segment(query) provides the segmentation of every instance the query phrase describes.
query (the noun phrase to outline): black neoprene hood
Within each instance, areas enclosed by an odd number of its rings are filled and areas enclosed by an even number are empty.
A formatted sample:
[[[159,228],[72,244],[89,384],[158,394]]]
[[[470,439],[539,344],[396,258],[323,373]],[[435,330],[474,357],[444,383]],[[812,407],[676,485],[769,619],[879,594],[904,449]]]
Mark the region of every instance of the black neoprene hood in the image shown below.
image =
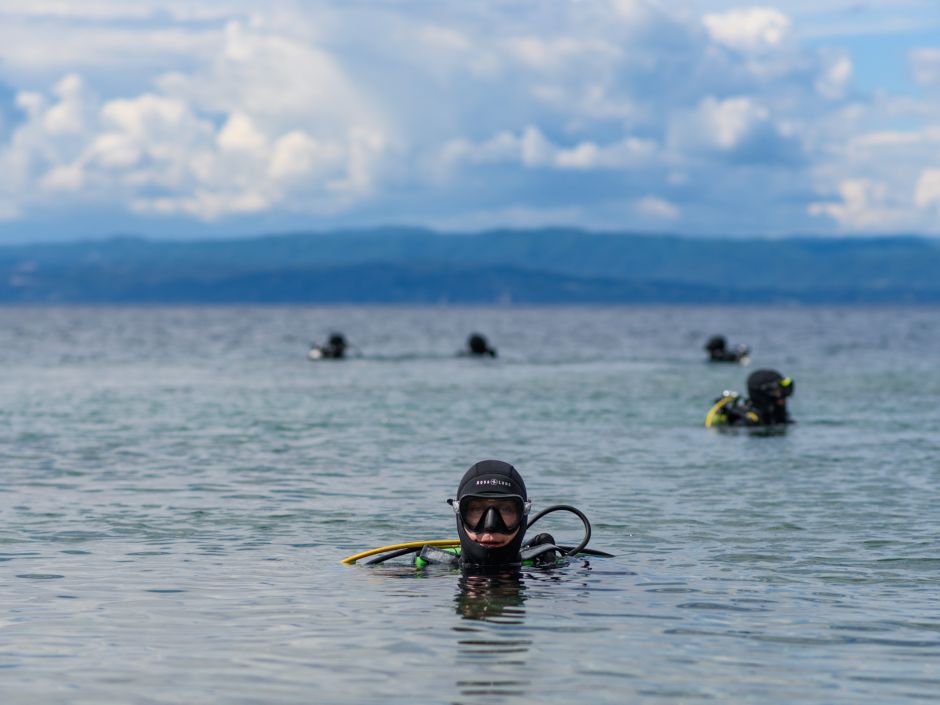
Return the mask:
[[[704,347],[708,352],[717,351],[722,351],[726,350],[727,344],[726,339],[720,335],[716,335],[709,339]]]
[[[747,379],[748,394],[752,401],[759,404],[772,401],[777,398],[789,396],[792,391],[780,389],[780,384],[785,378],[778,371],[771,369],[759,369],[752,373]]]
[[[525,484],[521,476],[511,464],[497,460],[484,460],[473,465],[464,475],[458,487],[457,500],[470,496],[519,496],[524,502],[528,500]],[[458,535],[461,543],[461,564],[465,566],[497,566],[517,564],[521,561],[519,553],[526,530],[526,524],[524,520],[511,541],[501,548],[486,548],[469,537],[459,514],[456,519]]]
[[[503,461],[495,460],[484,460],[473,465],[464,475],[458,488],[457,500],[469,495],[480,496],[504,496],[513,495],[521,497],[524,501],[528,499],[525,484],[521,476],[513,466]]]

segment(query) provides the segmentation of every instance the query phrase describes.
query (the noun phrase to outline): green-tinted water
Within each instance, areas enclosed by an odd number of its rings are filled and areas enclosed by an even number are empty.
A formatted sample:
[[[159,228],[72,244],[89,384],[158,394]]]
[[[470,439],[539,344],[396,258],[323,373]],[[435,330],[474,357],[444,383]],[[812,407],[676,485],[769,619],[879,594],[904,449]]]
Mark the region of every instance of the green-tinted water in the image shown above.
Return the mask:
[[[217,309],[94,309],[0,309],[0,455],[0,700],[4,703],[281,703],[542,702],[901,703],[932,699],[940,688],[940,616],[933,601],[940,576],[937,502],[940,477],[940,310],[626,308],[496,309],[221,308]],[[454,516],[444,502],[469,464],[490,456],[514,462],[527,480],[536,509],[561,500],[582,507],[594,521],[594,546],[619,555],[492,584],[437,570],[420,577],[404,567],[343,567],[338,559],[363,548],[410,539],[452,537]],[[773,366],[798,380],[790,410],[799,423],[782,435],[719,434],[700,427],[711,400],[727,387],[743,391],[748,368],[705,365],[701,344],[716,331],[753,346],[754,367]],[[313,363],[306,359],[307,344],[336,326],[365,352],[364,359]],[[495,362],[455,358],[467,334],[479,328],[501,351]],[[577,538],[576,521],[545,521],[561,540]]]

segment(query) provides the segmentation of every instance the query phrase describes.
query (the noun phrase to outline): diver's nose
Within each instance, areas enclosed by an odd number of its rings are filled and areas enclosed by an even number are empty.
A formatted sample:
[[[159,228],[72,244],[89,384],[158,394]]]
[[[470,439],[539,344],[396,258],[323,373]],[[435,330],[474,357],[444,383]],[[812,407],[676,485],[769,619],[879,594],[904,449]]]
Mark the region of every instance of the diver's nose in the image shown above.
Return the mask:
[[[486,511],[484,515],[483,528],[484,533],[497,533],[505,528],[496,508],[491,506]]]

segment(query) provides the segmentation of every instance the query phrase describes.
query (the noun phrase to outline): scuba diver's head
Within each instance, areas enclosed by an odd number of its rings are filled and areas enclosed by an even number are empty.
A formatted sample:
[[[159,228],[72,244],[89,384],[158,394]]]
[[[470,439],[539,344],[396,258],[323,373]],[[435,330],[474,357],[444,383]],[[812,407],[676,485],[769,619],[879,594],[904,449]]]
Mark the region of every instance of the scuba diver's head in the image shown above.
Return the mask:
[[[775,370],[767,369],[760,369],[751,374],[747,380],[748,394],[751,401],[759,410],[763,417],[766,413],[773,420],[782,421],[785,417],[786,398],[793,394],[795,383],[791,378],[785,377]]]
[[[476,355],[484,355],[490,352],[488,341],[482,334],[474,333],[468,337],[467,345],[470,352]]]
[[[756,402],[777,403],[792,395],[794,388],[794,383],[792,379],[783,377],[779,372],[769,369],[760,369],[750,375],[747,382],[749,398]]]
[[[343,357],[345,353],[348,344],[343,334],[339,333],[333,333],[329,336],[328,343],[328,347],[333,357]]]
[[[724,336],[718,335],[711,337],[703,348],[710,353],[722,352],[726,350],[727,342]]]
[[[459,485],[456,499],[448,501],[455,510],[458,534],[461,542],[461,562],[466,565],[493,566],[519,563],[519,552],[525,533],[530,505],[523,479],[512,465],[499,460],[485,460],[475,464],[465,473]]]

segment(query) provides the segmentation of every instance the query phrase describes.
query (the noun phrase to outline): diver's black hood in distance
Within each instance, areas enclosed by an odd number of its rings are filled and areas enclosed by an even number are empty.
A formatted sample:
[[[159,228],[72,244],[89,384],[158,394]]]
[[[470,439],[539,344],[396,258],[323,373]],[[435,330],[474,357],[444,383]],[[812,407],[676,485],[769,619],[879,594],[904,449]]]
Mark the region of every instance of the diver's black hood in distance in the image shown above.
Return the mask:
[[[709,352],[724,352],[727,347],[727,342],[724,336],[716,335],[710,338],[705,345],[704,349]]]
[[[785,390],[780,383],[786,378],[774,369],[759,369],[752,373],[747,379],[748,394],[750,401],[757,409],[764,423],[786,423],[789,419],[785,404],[779,404],[778,401],[791,395],[793,388],[792,382],[788,382],[788,386]]]
[[[505,462],[497,460],[484,460],[475,464],[465,473],[458,486],[457,499],[459,500],[467,496],[521,496],[524,501],[528,500],[525,484],[521,476],[513,466]],[[505,546],[495,549],[486,549],[469,538],[458,513],[456,517],[458,535],[461,543],[461,564],[483,566],[511,565],[520,563],[519,553],[526,529],[526,523],[524,519],[515,537]]]

